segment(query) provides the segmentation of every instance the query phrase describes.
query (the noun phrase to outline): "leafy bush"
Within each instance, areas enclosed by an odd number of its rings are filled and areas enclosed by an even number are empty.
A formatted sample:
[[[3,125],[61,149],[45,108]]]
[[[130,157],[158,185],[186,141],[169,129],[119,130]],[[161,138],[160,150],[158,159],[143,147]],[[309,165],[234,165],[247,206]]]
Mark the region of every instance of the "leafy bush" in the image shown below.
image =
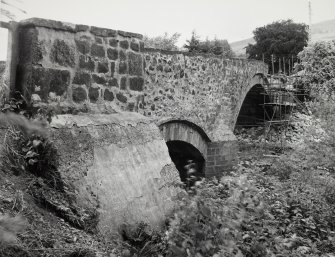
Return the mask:
[[[241,227],[244,221],[248,219],[251,215],[258,215],[262,210],[262,205],[256,194],[256,189],[247,182],[244,176],[239,178],[230,178],[219,181],[216,180],[206,181],[195,187],[193,194],[185,195],[180,201],[174,216],[170,222],[170,226],[167,232],[167,240],[169,245],[168,256],[242,256],[239,246],[239,242],[242,241],[242,232]]]
[[[0,169],[4,172],[12,172],[16,175],[18,175],[25,171],[27,171],[33,174],[46,179],[52,187],[57,188],[61,187],[61,182],[58,172],[57,174],[58,158],[58,154],[52,143],[48,140],[46,131],[43,127],[42,123],[38,121],[33,121],[29,120],[22,115],[11,113],[0,113],[0,125],[8,128],[6,132],[1,155],[2,162],[0,164]]]
[[[134,256],[140,257],[161,256],[165,256],[167,249],[167,244],[164,233],[162,232],[151,229],[146,223],[141,222],[140,224],[134,225],[125,224],[120,227],[119,232],[122,237],[122,241],[118,241],[119,246],[116,250],[121,253],[121,257]]]

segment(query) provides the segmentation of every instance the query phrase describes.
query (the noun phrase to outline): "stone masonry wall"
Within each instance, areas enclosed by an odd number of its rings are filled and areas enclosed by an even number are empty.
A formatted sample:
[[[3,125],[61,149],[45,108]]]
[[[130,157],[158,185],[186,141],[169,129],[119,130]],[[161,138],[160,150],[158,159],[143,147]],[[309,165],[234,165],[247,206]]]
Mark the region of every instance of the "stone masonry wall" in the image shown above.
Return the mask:
[[[143,48],[142,35],[127,32],[82,25],[76,25],[34,18],[20,23],[19,30],[20,43],[19,60],[17,75],[17,84],[27,98],[32,100],[36,103],[58,106],[64,112],[71,112],[71,110],[78,110],[84,112],[113,112],[118,109],[134,109],[133,99],[137,99],[142,93],[144,85],[143,70],[143,58],[141,52]],[[123,92],[127,91],[127,95]]]
[[[169,117],[191,121],[202,128],[212,141],[225,141],[232,138],[232,130],[243,98],[250,88],[253,76],[258,73],[266,73],[267,67],[263,62],[237,59],[227,60],[217,56],[196,55],[182,52],[170,52],[144,48],[141,35],[127,32],[82,25],[76,25],[60,22],[33,18],[19,23],[19,62],[17,74],[17,90],[22,90],[27,98],[39,103],[57,106],[64,112],[68,113],[74,111],[101,113],[111,113],[119,111],[134,111],[158,119]]]
[[[266,72],[266,65],[261,62],[237,59],[229,60],[223,59],[219,57],[202,55],[194,55],[186,53],[161,51],[146,49],[144,53],[145,57],[145,80],[144,95],[145,105],[138,110],[145,115],[158,118],[169,117],[176,119],[184,119],[194,123],[203,129],[212,141],[222,141],[233,140],[232,133],[236,115],[242,103],[240,99],[251,87],[252,77],[257,73],[262,73]]]
[[[20,91],[36,105],[54,106],[59,113],[114,113],[122,111],[136,112],[152,118],[159,124],[164,120],[185,121],[193,123],[204,131],[209,142],[220,144],[208,144],[208,149],[215,148],[215,155],[204,156],[208,162],[207,167],[211,174],[218,174],[233,164],[236,146],[233,130],[240,108],[247,93],[257,80],[255,74],[267,72],[267,67],[263,62],[237,59],[228,60],[218,56],[206,55],[198,55],[182,52],[171,52],[144,48],[141,35],[134,33],[82,25],[77,25],[35,18],[18,23],[19,50],[16,77],[16,87],[13,91]]]

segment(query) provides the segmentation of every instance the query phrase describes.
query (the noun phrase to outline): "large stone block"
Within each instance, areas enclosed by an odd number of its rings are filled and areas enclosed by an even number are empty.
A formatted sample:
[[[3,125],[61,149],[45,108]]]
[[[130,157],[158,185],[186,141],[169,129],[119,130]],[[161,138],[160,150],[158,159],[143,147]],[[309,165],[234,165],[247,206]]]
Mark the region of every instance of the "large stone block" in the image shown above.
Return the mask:
[[[116,78],[113,78],[107,81],[107,86],[110,87],[118,87],[118,82]]]
[[[113,92],[108,90],[107,88],[104,92],[104,100],[108,101],[112,101],[114,100],[114,96]]]
[[[129,87],[131,90],[138,91],[143,91],[144,83],[144,79],[140,77],[136,77],[134,78],[130,78]]]
[[[96,57],[105,57],[105,51],[103,46],[97,44],[93,44],[91,47],[91,55],[95,56]]]
[[[119,226],[125,223],[132,224],[143,221],[156,228],[162,226],[167,216],[173,210],[176,195],[181,191],[175,186],[180,180],[178,174],[169,156],[167,147],[160,135],[159,129],[153,122],[136,113],[119,113],[110,115],[59,115],[51,121],[51,136],[60,157],[60,163],[58,170],[61,174],[70,194],[74,196],[76,204],[83,208],[96,209],[98,214],[98,230],[107,237],[116,234]]]
[[[91,84],[91,75],[89,73],[83,72],[77,72],[75,75],[72,83],[74,84],[90,86]]]
[[[119,59],[120,57],[119,64],[119,74],[127,74],[128,72],[127,57],[125,52],[121,50],[119,52]]]
[[[81,69],[85,69],[90,71],[94,71],[95,66],[95,62],[93,61],[91,57],[82,55],[80,55],[79,60],[79,66]]]
[[[83,54],[88,54],[90,50],[90,45],[88,41],[84,40],[75,40],[75,41],[77,48],[78,51]]]
[[[98,66],[97,68],[99,73],[107,73],[109,70],[108,66],[108,62],[100,62],[99,61]]]
[[[131,42],[130,47],[132,50],[138,52],[140,49],[140,47],[138,43],[136,42]]]
[[[127,98],[126,96],[125,96],[120,92],[116,94],[116,97],[120,102],[125,103],[126,103],[128,99]]]
[[[137,54],[130,52],[129,54],[128,52],[128,57],[129,73],[130,75],[134,75],[141,76],[143,73],[143,62],[142,55],[138,54]]]
[[[66,70],[48,69],[40,67],[34,67],[32,71],[32,75],[30,83],[31,93],[35,93],[39,95],[43,101],[47,101],[51,92],[56,94],[58,96],[63,96],[66,92],[70,82],[70,72]]]
[[[66,66],[73,67],[75,63],[74,51],[73,50],[64,40],[56,39],[53,44],[50,54],[50,59],[54,62],[62,66]]]
[[[92,103],[96,103],[98,101],[99,97],[100,88],[96,88],[90,87],[89,90],[89,98]]]
[[[107,55],[110,60],[117,60],[118,58],[118,51],[116,49],[108,48],[107,51]]]
[[[116,36],[117,32],[116,31],[111,29],[103,28],[93,26],[90,28],[90,32],[95,35],[97,36],[106,37],[112,37]]]
[[[43,58],[43,50],[42,46],[43,44],[42,42],[38,40],[38,30],[35,28],[26,28],[28,29],[22,31],[19,36],[19,42],[17,42],[19,46],[20,58],[20,64],[30,63],[34,64],[38,64]]]
[[[118,40],[116,39],[110,39],[109,41],[109,45],[113,47],[117,47],[118,45]]]
[[[129,42],[127,40],[123,40],[119,42],[120,47],[124,49],[128,49],[129,47]]]
[[[87,99],[87,93],[85,89],[81,87],[77,87],[72,90],[72,98],[74,102],[78,103],[85,102]]]
[[[102,76],[99,76],[95,74],[93,74],[92,77],[94,82],[98,84],[101,84],[102,85],[106,83],[106,79]]]

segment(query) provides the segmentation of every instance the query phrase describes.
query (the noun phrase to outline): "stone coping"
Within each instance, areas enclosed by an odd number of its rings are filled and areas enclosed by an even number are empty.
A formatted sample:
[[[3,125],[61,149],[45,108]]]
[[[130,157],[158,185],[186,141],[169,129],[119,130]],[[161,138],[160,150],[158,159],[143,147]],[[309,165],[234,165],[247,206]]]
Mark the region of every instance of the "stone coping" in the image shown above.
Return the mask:
[[[121,113],[109,114],[84,114],[74,115],[68,114],[58,115],[52,118],[50,125],[51,128],[59,129],[64,128],[80,127],[95,126],[112,125],[110,124],[129,125],[136,126],[137,124],[142,123],[148,124],[152,123],[154,124],[153,120],[142,115],[138,113],[132,112],[119,112]]]
[[[155,52],[168,55],[174,55],[179,54],[187,56],[195,56],[193,57],[200,56],[210,58],[214,58],[226,60],[239,61],[251,63],[253,62],[262,64],[266,65],[265,64],[263,61],[254,59],[249,59],[236,57],[228,58],[224,58],[220,55],[211,54],[205,53],[198,53],[190,52],[175,50],[167,50],[156,48],[144,47],[143,52],[146,53],[155,53]]]
[[[51,20],[44,19],[40,18],[30,18],[25,20],[20,21],[19,24],[22,27],[43,27],[58,30],[68,31],[73,33],[87,31],[97,36],[108,37],[115,37],[116,35],[120,35],[124,37],[137,38],[141,40],[143,39],[143,35],[136,33],[110,29],[78,24],[74,24],[66,22]]]

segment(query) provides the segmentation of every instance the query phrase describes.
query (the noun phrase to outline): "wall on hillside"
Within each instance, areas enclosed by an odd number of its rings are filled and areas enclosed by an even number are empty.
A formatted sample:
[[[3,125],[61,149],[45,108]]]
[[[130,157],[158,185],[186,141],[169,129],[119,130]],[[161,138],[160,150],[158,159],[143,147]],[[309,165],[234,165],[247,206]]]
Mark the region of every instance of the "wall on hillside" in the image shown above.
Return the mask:
[[[180,189],[175,185],[181,180],[169,156],[166,144],[160,135],[158,127],[150,120],[137,113],[129,113],[82,115],[60,115],[52,119],[51,128],[51,138],[60,156],[60,165],[58,169],[70,193],[76,197],[77,204],[82,207],[97,208],[99,215],[99,229],[104,235],[116,234],[119,225],[125,223],[131,224],[142,221],[146,222],[154,227],[162,224],[174,205],[174,198]]]

